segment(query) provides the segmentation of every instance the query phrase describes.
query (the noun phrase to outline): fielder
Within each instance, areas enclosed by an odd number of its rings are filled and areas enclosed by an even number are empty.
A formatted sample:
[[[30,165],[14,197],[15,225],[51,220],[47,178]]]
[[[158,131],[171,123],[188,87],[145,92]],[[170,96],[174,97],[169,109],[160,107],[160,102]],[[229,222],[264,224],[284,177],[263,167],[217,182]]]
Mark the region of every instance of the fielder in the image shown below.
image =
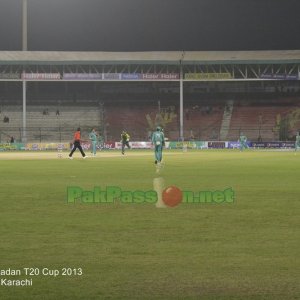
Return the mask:
[[[299,151],[297,150],[300,149],[300,138],[299,131],[296,136],[295,145],[295,151]]]
[[[239,139],[240,147],[240,151],[244,151],[243,150],[248,148],[247,141],[247,137],[242,133],[241,132]]]
[[[129,146],[130,135],[125,131],[124,130],[121,134],[122,151],[123,156],[125,153],[125,146],[127,146],[129,150],[130,148],[131,150],[130,144]]]
[[[160,164],[162,160],[162,151],[165,144],[164,134],[161,128],[161,127],[158,126],[156,130],[152,135],[152,144],[154,145],[155,155],[155,164]]]
[[[91,144],[92,148],[91,151],[93,156],[95,157],[96,155],[97,139],[98,136],[97,135],[95,128],[93,128],[89,135],[89,139],[91,140]]]

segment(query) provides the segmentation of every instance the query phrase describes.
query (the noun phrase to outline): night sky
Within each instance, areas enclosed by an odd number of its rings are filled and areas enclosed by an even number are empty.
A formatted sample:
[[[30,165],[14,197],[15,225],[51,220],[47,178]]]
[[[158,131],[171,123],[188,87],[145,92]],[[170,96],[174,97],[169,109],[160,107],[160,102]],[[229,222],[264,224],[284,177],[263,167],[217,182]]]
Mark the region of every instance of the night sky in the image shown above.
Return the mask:
[[[300,49],[300,0],[28,0],[28,50],[61,51],[184,51],[234,50],[285,50]],[[21,50],[22,45],[21,24],[21,0],[0,0],[0,50]]]

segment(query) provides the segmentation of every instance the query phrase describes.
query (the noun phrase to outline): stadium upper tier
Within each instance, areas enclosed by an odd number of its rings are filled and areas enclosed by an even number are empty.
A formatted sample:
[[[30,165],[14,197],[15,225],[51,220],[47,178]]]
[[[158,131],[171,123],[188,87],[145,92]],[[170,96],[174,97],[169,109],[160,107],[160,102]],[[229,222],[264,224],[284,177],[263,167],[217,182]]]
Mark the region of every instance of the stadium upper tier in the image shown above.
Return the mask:
[[[49,65],[53,64],[57,65],[69,65],[78,64],[99,65],[112,64],[116,65],[129,64],[148,64],[177,65],[181,63],[189,65],[198,64],[258,64],[295,63],[300,63],[300,50],[282,50],[280,51],[189,51],[141,52],[77,52],[33,51],[0,51],[0,65]]]

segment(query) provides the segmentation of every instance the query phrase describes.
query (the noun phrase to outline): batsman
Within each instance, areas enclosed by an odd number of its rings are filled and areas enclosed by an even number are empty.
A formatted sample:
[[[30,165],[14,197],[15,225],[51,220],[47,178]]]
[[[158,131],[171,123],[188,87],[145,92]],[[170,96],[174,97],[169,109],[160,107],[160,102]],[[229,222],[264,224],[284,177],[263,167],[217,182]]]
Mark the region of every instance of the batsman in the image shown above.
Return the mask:
[[[162,160],[162,152],[163,148],[165,145],[165,141],[164,134],[161,128],[161,127],[157,126],[156,130],[152,135],[152,144],[154,145],[155,155],[155,164],[160,164]]]

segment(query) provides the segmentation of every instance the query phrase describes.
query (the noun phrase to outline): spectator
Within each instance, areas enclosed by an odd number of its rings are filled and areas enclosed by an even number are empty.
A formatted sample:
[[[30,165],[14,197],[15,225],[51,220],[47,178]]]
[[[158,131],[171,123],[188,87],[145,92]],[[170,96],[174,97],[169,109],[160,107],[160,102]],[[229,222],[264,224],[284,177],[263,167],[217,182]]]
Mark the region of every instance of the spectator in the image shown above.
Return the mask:
[[[259,121],[259,125],[262,125],[263,123],[263,118],[262,114],[259,114],[258,121]]]
[[[190,129],[190,140],[193,141],[195,140],[194,133],[193,134],[193,129]]]
[[[5,123],[9,123],[9,117],[5,116],[4,117],[3,122]]]
[[[13,136],[11,136],[10,141],[10,143],[14,143],[15,141]]]
[[[59,110],[57,108],[56,112],[56,116],[59,116],[60,114]]]
[[[188,107],[185,111],[185,119],[188,120],[190,119],[190,113]]]
[[[43,115],[49,115],[49,113],[48,109],[44,109],[43,111]]]
[[[218,139],[218,135],[216,130],[217,129],[213,128],[211,134],[212,141],[213,140],[217,140]]]

